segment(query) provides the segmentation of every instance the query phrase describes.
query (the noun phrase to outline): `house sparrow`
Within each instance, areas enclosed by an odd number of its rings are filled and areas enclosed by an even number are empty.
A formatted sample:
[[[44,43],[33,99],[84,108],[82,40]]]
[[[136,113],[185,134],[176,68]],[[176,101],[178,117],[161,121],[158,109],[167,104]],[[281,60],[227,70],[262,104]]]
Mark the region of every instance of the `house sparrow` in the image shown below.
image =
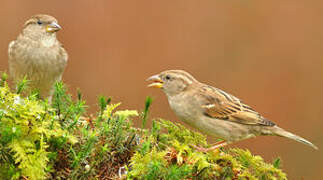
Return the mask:
[[[315,149],[319,149],[315,145],[310,142],[279,127],[273,122],[265,118],[253,109],[234,96],[212,86],[201,83],[188,73],[181,70],[167,70],[151,77],[146,80],[154,82],[147,86],[152,87],[161,88],[166,95],[171,108],[182,121],[204,133],[211,136],[220,138],[225,140],[208,149],[201,148],[197,148],[202,151],[206,151],[218,148],[234,142],[261,135],[272,135],[286,137],[308,145]]]
[[[30,90],[36,89],[39,90],[40,96],[44,98],[48,96],[50,101],[53,90],[53,86],[56,81],[61,81],[62,75],[67,63],[68,55],[66,51],[56,37],[56,34],[61,28],[54,17],[47,15],[39,14],[41,15],[35,15],[25,22],[22,32],[18,36],[16,40],[10,42],[8,50],[9,58],[8,60],[9,64],[9,72],[14,81],[18,81],[26,77],[30,82]]]

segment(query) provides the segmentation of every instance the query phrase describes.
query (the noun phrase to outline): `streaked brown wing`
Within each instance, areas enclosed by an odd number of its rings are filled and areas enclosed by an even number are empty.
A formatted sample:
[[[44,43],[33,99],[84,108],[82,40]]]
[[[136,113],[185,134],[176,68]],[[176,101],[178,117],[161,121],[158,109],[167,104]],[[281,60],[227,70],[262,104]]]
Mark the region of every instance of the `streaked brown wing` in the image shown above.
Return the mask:
[[[237,98],[219,89],[206,85],[201,87],[200,91],[200,95],[204,98],[204,103],[202,106],[205,110],[204,114],[210,117],[218,119],[226,120],[238,123],[250,125],[274,126],[276,124],[263,117],[257,112]]]

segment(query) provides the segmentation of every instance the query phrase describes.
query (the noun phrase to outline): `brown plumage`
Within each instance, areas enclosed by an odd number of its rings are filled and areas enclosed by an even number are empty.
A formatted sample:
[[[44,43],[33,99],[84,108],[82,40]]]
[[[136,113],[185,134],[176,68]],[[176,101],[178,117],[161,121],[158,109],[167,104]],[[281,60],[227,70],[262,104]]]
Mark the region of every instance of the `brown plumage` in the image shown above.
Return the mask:
[[[58,24],[57,20],[53,16],[39,14],[41,15],[35,15],[25,22],[22,32],[18,36],[16,40],[10,42],[8,50],[9,60],[8,58],[9,66],[9,72],[15,83],[25,77],[30,81],[30,90],[36,89],[39,90],[41,97],[45,98],[47,97],[51,98],[54,83],[61,80],[63,72],[66,66],[68,58],[67,53],[60,42],[56,39],[56,34],[61,28]]]
[[[257,125],[270,126],[274,126],[275,124],[262,116],[257,112],[237,98],[219,89],[209,86],[202,86],[200,89],[201,92],[200,95],[206,105],[201,106],[203,107],[206,115],[210,117],[239,123],[249,125]]]
[[[148,86],[160,88],[163,90],[167,97],[171,108],[182,121],[208,135],[220,138],[225,140],[226,143],[218,144],[212,148],[217,148],[230,143],[257,136],[264,135],[272,135],[286,137],[308,145],[315,149],[319,149],[310,142],[279,127],[273,122],[267,119],[262,116],[252,108],[234,96],[219,89],[199,82],[187,72],[180,70],[168,70],[147,79],[155,82]]]

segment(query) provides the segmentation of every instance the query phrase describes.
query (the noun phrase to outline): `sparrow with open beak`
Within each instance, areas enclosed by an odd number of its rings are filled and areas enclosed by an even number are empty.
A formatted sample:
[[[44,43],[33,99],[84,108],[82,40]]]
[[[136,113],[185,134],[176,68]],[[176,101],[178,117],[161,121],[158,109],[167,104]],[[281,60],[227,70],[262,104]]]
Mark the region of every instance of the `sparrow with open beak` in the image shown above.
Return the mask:
[[[54,83],[61,80],[63,72],[67,64],[68,56],[66,51],[56,37],[56,33],[61,29],[61,27],[53,16],[39,14],[41,15],[35,15],[25,22],[22,32],[18,36],[16,40],[12,41],[9,45],[8,53],[9,55],[9,72],[14,81],[18,81],[26,77],[30,82],[30,90],[38,89],[42,98],[48,97],[51,98]]]
[[[225,140],[208,149],[202,148],[197,148],[202,151],[207,151],[221,147],[234,142],[262,135],[271,135],[284,137],[292,139],[310,146],[317,150],[318,148],[310,142],[277,126],[275,123],[267,119],[262,116],[252,108],[234,96],[214,87],[201,83],[188,73],[181,70],[167,70],[151,77],[146,80],[154,82],[147,86],[151,87],[160,88],[166,95],[171,108],[182,121],[204,133],[211,136],[220,138]]]

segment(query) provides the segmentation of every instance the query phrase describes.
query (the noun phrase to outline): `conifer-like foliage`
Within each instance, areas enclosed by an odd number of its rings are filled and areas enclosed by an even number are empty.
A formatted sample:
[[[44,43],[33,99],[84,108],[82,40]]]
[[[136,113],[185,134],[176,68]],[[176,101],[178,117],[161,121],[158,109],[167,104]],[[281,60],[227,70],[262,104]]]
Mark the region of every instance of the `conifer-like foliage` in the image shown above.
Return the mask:
[[[61,126],[57,120],[57,116],[54,109],[49,106],[47,102],[38,100],[36,94],[33,94],[26,98],[22,98],[19,94],[12,93],[4,79],[1,80],[0,95],[0,148],[1,152],[0,159],[0,179],[19,179],[19,177],[27,177],[30,179],[45,179],[49,170],[50,152],[48,150],[51,139],[64,139],[70,143],[75,143],[77,140],[70,135],[67,131],[62,129]],[[22,85],[19,85],[19,93],[22,88],[23,89]]]
[[[273,164],[265,163],[260,156],[254,156],[247,150],[225,148],[206,153],[196,151],[195,146],[208,147],[205,136],[187,129],[184,126],[160,119],[152,121],[152,128],[146,128],[149,120],[149,109],[152,103],[151,98],[147,98],[143,111],[139,112],[134,110],[120,110],[121,103],[113,103],[110,98],[99,96],[99,111],[94,115],[86,113],[86,105],[79,90],[74,97],[67,93],[66,87],[61,83],[55,84],[55,92],[51,103],[41,99],[36,92],[26,96],[21,95],[27,87],[29,81],[25,80],[18,84],[16,91],[11,91],[6,82],[7,76],[3,73],[0,83],[0,179],[24,179],[28,180],[49,179],[105,179],[191,179],[244,179],[248,180],[257,179],[267,180],[276,179],[287,179],[285,174],[280,169],[280,159],[276,159]],[[141,125],[139,129],[133,126],[135,119]]]

